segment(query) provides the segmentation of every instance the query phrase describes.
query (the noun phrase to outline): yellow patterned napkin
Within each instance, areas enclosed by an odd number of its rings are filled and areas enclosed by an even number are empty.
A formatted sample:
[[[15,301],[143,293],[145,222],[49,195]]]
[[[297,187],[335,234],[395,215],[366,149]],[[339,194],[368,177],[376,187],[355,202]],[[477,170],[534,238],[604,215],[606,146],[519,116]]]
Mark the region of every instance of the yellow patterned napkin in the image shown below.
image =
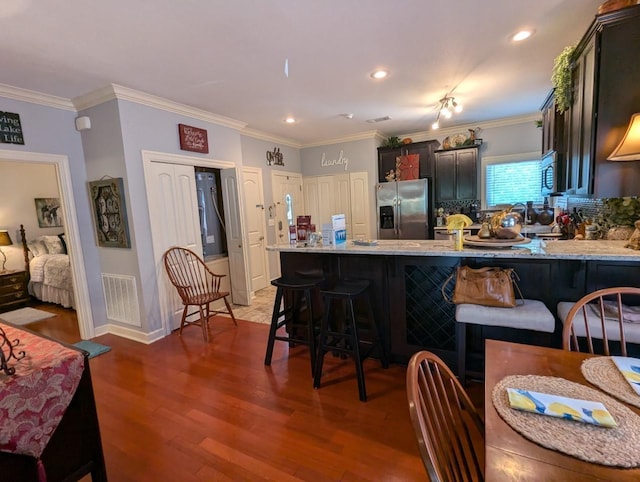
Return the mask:
[[[634,391],[640,395],[640,359],[627,357],[615,356],[610,357],[619,370],[634,390]]]
[[[510,406],[516,409],[545,415],[607,427],[617,427],[617,424],[606,408],[602,403],[582,400],[535,392],[521,389],[507,388]]]

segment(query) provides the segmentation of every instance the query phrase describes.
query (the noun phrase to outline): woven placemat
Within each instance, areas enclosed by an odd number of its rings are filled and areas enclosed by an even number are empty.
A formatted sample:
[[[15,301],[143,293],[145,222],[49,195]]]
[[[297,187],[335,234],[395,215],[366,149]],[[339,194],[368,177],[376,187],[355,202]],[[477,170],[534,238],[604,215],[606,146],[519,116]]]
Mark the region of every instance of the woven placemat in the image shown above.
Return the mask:
[[[528,439],[544,447],[570,455],[579,459],[603,465],[629,468],[640,466],[640,417],[616,400],[592,388],[560,378],[529,375],[507,376],[495,386],[492,395],[493,404],[501,417],[515,430]],[[619,425],[615,428],[607,428],[580,422],[512,409],[509,404],[506,388],[516,388],[572,398],[602,402]]]
[[[610,357],[594,357],[583,361],[581,367],[581,371],[586,380],[598,387],[606,393],[615,397],[629,404],[640,408],[640,396],[633,389],[621,373],[613,361]]]

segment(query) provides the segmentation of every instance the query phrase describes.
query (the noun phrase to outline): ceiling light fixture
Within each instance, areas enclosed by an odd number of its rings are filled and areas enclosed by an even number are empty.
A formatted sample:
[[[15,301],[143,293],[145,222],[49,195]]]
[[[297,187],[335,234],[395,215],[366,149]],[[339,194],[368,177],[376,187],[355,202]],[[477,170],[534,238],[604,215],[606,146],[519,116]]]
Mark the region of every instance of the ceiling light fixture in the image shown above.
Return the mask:
[[[383,79],[387,77],[388,75],[388,71],[384,69],[378,69],[371,73],[370,76],[375,79]]]
[[[289,117],[285,118],[284,122],[288,124],[292,124],[296,122],[296,119],[293,117]]]
[[[524,29],[514,34],[511,38],[511,40],[515,42],[519,42],[529,38],[533,34],[533,30]]]
[[[462,105],[456,102],[454,97],[447,95],[439,100],[439,107],[437,116],[435,121],[432,125],[432,129],[439,129],[439,121],[441,114],[444,118],[448,119],[452,117],[453,113],[460,113],[463,109]]]

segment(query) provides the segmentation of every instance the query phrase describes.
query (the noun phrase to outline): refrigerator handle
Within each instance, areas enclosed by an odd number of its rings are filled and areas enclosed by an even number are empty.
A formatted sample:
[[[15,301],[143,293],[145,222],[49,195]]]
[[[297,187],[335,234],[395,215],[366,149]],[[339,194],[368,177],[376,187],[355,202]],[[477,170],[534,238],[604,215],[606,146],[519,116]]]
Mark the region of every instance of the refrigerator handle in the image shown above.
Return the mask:
[[[401,199],[398,198],[396,202],[397,215],[396,220],[397,218],[396,225],[396,233],[399,237],[400,234],[402,221],[401,204]]]

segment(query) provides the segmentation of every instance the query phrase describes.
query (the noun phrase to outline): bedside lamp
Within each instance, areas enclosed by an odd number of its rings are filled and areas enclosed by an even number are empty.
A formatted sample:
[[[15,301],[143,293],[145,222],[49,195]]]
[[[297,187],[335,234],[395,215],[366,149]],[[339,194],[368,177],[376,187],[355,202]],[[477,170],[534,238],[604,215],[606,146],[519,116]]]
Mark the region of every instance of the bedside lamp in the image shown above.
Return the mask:
[[[13,244],[11,239],[7,230],[0,230],[0,246],[8,246]],[[2,268],[0,271],[0,273],[5,273],[6,271],[5,267],[6,261],[6,256],[2,250],[0,248],[0,254],[2,255],[3,259]]]
[[[617,147],[614,150],[607,158],[607,160],[614,161],[633,161],[640,160],[640,113],[636,113],[632,115],[627,131]]]

